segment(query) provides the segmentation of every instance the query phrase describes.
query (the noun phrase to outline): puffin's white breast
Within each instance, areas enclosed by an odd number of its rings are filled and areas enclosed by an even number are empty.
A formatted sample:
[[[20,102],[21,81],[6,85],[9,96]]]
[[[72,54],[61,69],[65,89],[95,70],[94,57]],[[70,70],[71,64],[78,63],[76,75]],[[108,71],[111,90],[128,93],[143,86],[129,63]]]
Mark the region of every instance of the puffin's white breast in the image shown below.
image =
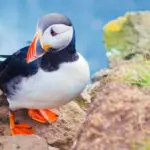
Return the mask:
[[[51,72],[46,72],[40,68],[36,74],[28,78],[23,78],[23,79],[19,86],[19,90],[15,92],[17,93],[9,100],[10,107],[11,109],[26,108],[36,108],[34,109],[43,108],[54,108],[66,103],[71,100],[83,91],[85,87],[89,81],[90,78],[89,67],[87,63],[83,57],[79,54],[79,58],[77,61],[69,63],[65,63],[61,64],[58,70]]]

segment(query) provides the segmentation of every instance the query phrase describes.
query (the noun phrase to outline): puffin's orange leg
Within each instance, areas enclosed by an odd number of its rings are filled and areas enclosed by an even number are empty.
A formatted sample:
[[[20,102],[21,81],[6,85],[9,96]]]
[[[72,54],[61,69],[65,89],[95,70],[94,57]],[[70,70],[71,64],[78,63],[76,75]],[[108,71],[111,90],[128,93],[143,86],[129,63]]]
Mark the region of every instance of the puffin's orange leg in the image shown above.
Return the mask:
[[[38,109],[40,110],[34,109],[29,109],[28,112],[29,115],[32,119],[37,121],[41,123],[46,123],[47,122],[51,123],[55,122],[58,118],[58,115],[50,110],[48,109]]]
[[[11,135],[23,134],[27,134],[27,135],[31,134],[35,134],[34,133],[30,125],[26,124],[15,124],[15,117],[14,113],[10,111],[9,113],[10,127],[11,131]]]

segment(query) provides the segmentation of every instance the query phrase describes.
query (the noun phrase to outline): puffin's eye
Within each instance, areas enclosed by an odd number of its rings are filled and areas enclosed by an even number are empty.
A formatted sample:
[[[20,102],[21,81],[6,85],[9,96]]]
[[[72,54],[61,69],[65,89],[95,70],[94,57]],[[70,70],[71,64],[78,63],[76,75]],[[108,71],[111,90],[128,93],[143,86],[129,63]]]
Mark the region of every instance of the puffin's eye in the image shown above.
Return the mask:
[[[52,36],[55,36],[59,33],[56,33],[51,27],[51,30],[50,31]]]

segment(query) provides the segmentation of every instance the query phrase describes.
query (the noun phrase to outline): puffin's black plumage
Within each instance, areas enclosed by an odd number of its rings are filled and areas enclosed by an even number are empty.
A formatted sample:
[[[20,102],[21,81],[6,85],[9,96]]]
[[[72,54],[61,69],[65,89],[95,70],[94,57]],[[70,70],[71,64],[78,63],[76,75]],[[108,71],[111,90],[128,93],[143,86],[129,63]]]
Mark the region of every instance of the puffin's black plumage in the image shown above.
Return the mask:
[[[0,64],[0,84],[3,83],[9,82],[11,79],[19,75],[24,76],[32,75],[32,74],[36,73],[37,69],[38,69],[37,64],[36,62],[33,62],[29,64],[26,63],[26,56],[28,48],[28,47],[28,46],[21,49],[12,55],[9,56],[5,61]]]
[[[25,47],[21,49],[12,55],[8,57],[5,61],[0,64],[0,87],[7,95],[7,92],[9,92],[7,88],[7,83],[8,85],[10,81],[17,77],[26,77],[32,75],[36,73],[38,69],[37,62],[35,61],[29,64],[26,63],[26,58],[28,47],[29,46]],[[15,86],[15,85],[16,84],[12,85]]]

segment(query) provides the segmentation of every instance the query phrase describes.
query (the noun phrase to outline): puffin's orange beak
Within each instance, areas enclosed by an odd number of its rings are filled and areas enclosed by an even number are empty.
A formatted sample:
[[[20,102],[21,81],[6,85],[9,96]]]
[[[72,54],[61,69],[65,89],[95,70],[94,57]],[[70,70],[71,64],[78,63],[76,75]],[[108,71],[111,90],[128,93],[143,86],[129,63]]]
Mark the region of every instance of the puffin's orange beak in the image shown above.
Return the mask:
[[[27,63],[29,63],[35,60],[41,56],[37,56],[36,51],[36,44],[39,38],[39,34],[37,33],[33,39],[27,53],[26,60]]]
[[[37,42],[40,38],[41,34],[39,33],[37,33],[33,39],[27,53],[26,60],[27,63],[29,63],[39,58],[40,57],[41,57],[47,52],[50,47],[51,49],[51,46],[46,44],[42,46],[41,44],[42,49],[38,49],[36,45],[37,45]]]
[[[41,57],[47,52],[50,47],[51,49],[51,46],[46,44],[45,45],[41,45],[41,44],[40,42],[41,48],[42,49],[38,48],[40,49],[37,48],[37,43],[39,40],[41,36],[40,32],[39,34],[38,32],[33,39],[27,53],[26,62],[29,63],[39,58],[40,57]]]

